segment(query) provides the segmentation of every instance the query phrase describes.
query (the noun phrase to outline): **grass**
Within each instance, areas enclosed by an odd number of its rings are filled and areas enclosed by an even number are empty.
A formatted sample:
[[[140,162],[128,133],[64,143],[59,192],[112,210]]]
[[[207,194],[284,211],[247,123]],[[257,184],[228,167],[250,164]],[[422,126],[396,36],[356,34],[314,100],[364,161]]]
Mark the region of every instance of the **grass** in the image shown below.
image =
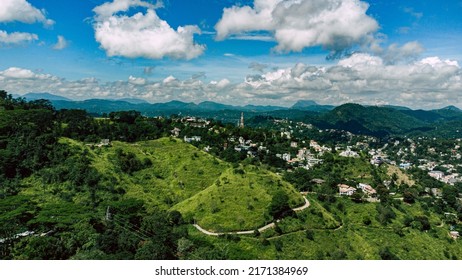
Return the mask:
[[[92,165],[102,177],[97,195],[102,202],[112,200],[115,196],[110,192],[123,193],[125,198],[135,198],[143,200],[147,211],[151,212],[157,209],[170,210],[178,210],[190,221],[195,220],[202,226],[213,231],[225,231],[252,230],[273,220],[268,213],[268,207],[274,194],[279,190],[283,190],[290,198],[289,205],[293,207],[302,205],[304,201],[299,193],[279,176],[261,167],[251,166],[239,166],[235,167],[177,139],[169,138],[140,142],[134,144],[115,141],[109,146],[100,148],[87,146],[80,142],[62,137],[59,143],[68,145],[74,156],[78,157],[86,150]],[[58,184],[42,184],[40,176],[33,176],[25,180],[27,187],[22,193],[31,197],[42,206],[57,204],[63,201],[80,205],[90,205],[88,192],[72,192],[66,182]],[[130,174],[124,173],[118,165],[116,154],[117,149],[134,154],[136,158],[142,162],[148,159],[152,164]],[[71,197],[71,201],[66,201],[66,197]]]
[[[438,227],[441,221],[436,214],[427,213],[431,226],[430,230],[424,231],[411,227],[405,227],[403,223],[405,215],[422,216],[425,212],[419,203],[411,205],[402,203],[398,208],[392,208],[397,217],[389,224],[383,226],[376,218],[377,214],[376,203],[355,203],[346,198],[339,199],[328,207],[328,212],[323,203],[318,202],[314,196],[309,196],[311,207],[298,214],[296,218],[288,218],[280,222],[279,227],[284,231],[280,235],[273,230],[267,232],[258,237],[250,237],[242,238],[238,241],[228,241],[214,237],[208,237],[191,229],[191,238],[199,240],[205,238],[212,244],[228,248],[228,258],[235,259],[374,259],[381,259],[381,252],[388,250],[395,258],[413,260],[462,259],[462,251],[461,240],[453,240],[448,237],[448,228]],[[371,221],[369,225],[364,224],[364,217],[368,217]],[[311,238],[307,238],[306,229],[310,229],[312,233]],[[339,218],[343,226],[334,228],[331,226],[340,224]],[[262,241],[265,237],[268,241],[264,246]],[[343,204],[343,207],[338,207],[339,203]]]
[[[174,206],[171,210],[178,210],[188,219],[193,219],[205,229],[217,232],[252,230],[265,225],[273,220],[268,213],[268,208],[271,202],[273,194],[278,190],[282,190],[288,194],[290,199],[289,206],[294,207],[303,204],[302,197],[296,192],[292,186],[273,173],[263,170],[258,170],[257,167],[248,166],[236,169],[232,168],[225,171],[215,183],[205,190],[186,200]]]

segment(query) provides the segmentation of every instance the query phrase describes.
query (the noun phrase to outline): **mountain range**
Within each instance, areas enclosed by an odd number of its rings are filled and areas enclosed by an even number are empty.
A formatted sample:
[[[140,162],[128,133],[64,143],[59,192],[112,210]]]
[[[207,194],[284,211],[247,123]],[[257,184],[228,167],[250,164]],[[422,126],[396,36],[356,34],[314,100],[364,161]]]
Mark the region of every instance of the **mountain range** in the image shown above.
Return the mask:
[[[236,123],[240,118],[241,112],[245,113],[246,123],[250,125],[261,125],[261,117],[268,118],[283,118],[310,123],[321,129],[338,129],[355,133],[383,137],[394,135],[422,134],[429,135],[444,135],[450,137],[462,138],[462,112],[459,108],[452,106],[434,110],[413,110],[407,107],[390,105],[382,106],[368,106],[356,104],[345,104],[338,106],[322,105],[310,100],[300,100],[290,107],[251,105],[239,106],[229,105],[208,101],[199,103],[185,102],[175,100],[164,103],[158,103],[152,104],[140,99],[129,98],[117,100],[95,99],[80,101],[74,101],[64,97],[47,93],[31,93],[21,96],[28,100],[43,99],[49,99],[56,109],[80,109],[85,110],[94,115],[101,115],[116,111],[136,110],[147,116],[193,115],[206,118],[212,118],[225,122]],[[258,122],[254,119],[258,117]]]

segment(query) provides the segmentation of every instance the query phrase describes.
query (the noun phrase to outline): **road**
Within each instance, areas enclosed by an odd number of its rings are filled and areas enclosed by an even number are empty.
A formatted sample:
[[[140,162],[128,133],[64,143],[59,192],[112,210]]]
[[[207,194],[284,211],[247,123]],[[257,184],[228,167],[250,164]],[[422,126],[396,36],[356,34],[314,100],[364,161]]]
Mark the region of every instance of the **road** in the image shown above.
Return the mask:
[[[255,230],[242,231],[226,232],[212,232],[204,229],[197,224],[192,225],[201,232],[207,235],[212,236],[218,236],[228,234],[247,235],[254,234]],[[308,200],[304,195],[303,197],[305,201],[305,205],[295,208],[291,209],[295,212],[299,212],[303,210],[308,208],[310,206],[310,202]],[[273,222],[271,223],[266,225],[258,229],[260,233],[268,229],[275,227],[275,223]],[[279,220],[276,221],[279,222]]]

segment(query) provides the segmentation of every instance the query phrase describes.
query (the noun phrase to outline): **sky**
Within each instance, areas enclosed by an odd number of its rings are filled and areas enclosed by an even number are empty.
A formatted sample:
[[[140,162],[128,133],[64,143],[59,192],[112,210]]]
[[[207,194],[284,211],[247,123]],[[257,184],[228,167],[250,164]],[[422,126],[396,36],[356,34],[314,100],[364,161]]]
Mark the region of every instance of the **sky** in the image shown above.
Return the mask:
[[[339,105],[350,102],[372,105],[400,105],[415,108],[432,109],[452,105],[462,107],[462,0],[435,1],[397,0],[198,0],[85,0],[73,1],[51,0],[0,0],[0,88],[14,94],[25,94],[31,92],[47,92],[76,100],[138,98],[154,103],[176,100],[191,102],[211,101],[236,105],[254,104],[290,106],[299,100],[313,100],[321,104]]]

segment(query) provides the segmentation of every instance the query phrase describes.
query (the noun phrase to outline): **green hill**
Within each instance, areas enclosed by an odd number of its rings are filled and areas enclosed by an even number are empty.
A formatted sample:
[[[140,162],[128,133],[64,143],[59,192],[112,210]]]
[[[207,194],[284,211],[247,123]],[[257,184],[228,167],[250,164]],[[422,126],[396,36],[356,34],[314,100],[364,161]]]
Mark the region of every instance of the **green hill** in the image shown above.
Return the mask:
[[[356,104],[344,104],[325,114],[319,118],[315,124],[320,127],[339,129],[349,131],[356,134],[362,134],[383,137],[392,134],[400,134],[421,129],[427,129],[428,124],[420,119],[413,116],[404,111],[397,110],[392,108],[376,107],[366,107]]]
[[[188,221],[196,220],[200,225],[215,231],[253,229],[273,219],[268,213],[268,208],[274,194],[281,189],[289,196],[289,205],[293,207],[303,204],[303,199],[290,184],[282,180],[280,176],[255,166],[241,166],[236,168],[180,140],[168,138],[131,144],[122,142],[113,142],[110,147],[90,148],[77,141],[64,138],[60,142],[72,147],[73,153],[78,154],[86,150],[94,168],[102,175],[102,190],[97,193],[101,201],[112,200],[110,193],[123,193],[125,198],[142,199],[148,212],[159,209],[180,211]],[[23,194],[36,197],[46,204],[60,200],[53,193],[58,193],[62,196],[70,193],[67,181],[60,184],[50,184],[48,188],[49,192],[44,194],[40,176],[34,176],[26,180],[28,188],[24,189]],[[124,171],[119,161],[119,155],[134,155],[130,160],[141,163],[141,168],[132,172]],[[73,199],[73,203],[88,203],[88,196],[79,192]]]
[[[178,210],[187,217],[194,220],[205,229],[217,232],[226,232],[233,231],[252,230],[265,225],[273,220],[268,209],[274,195],[280,190],[284,191],[289,197],[289,205],[293,208],[304,203],[301,196],[291,185],[284,181],[278,176],[272,173],[253,166],[249,166],[244,168],[232,168],[227,170],[216,180],[212,186],[190,198],[174,206],[171,210]]]
[[[309,209],[298,214],[296,218],[287,218],[279,223],[280,232],[269,230],[259,238],[241,237],[239,241],[228,241],[214,237],[207,236],[195,230],[190,232],[192,238],[210,246],[208,250],[217,254],[217,248],[222,248],[226,245],[227,249],[223,259],[303,259],[326,260],[351,259],[355,260],[372,259],[378,260],[387,259],[427,260],[450,259],[460,259],[462,255],[462,248],[459,240],[452,240],[448,235],[447,225],[436,215],[425,211],[426,206],[419,203],[412,205],[398,203],[393,207],[384,207],[380,204],[374,203],[358,204],[351,201],[347,198],[338,198],[336,202],[319,202],[314,194],[308,197],[312,205]],[[382,221],[384,211],[390,211],[394,217],[387,224]],[[421,221],[427,221],[426,226]]]

